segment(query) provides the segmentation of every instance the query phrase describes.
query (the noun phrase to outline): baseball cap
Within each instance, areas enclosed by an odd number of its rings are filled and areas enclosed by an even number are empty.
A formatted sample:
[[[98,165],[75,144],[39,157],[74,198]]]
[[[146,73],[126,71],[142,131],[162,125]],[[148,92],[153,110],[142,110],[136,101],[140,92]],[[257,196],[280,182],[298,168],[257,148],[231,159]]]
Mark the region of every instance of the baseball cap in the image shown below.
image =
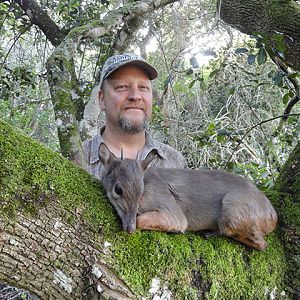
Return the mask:
[[[125,65],[132,64],[141,67],[148,75],[150,80],[157,78],[158,74],[157,70],[140,56],[132,53],[123,53],[123,54],[112,56],[108,58],[105,62],[101,72],[99,84],[101,89],[104,80],[110,75],[117,70]]]

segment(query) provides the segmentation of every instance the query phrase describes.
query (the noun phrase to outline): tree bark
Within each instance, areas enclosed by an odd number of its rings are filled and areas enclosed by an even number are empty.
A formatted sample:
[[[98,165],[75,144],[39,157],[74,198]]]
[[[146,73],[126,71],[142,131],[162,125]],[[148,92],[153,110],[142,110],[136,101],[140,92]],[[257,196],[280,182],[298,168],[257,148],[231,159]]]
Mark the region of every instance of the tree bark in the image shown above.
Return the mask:
[[[92,190],[96,187],[93,201],[98,201],[104,205],[100,210],[106,210],[106,222],[115,223],[115,217],[109,212],[110,207],[100,193],[100,185],[84,175],[79,186],[62,187],[64,174],[67,167],[81,177],[83,172],[58,155],[52,162],[47,162],[47,157],[52,153],[19,133],[14,133],[8,125],[0,121],[0,200],[1,204],[0,215],[0,281],[27,290],[32,294],[42,299],[137,299],[130,290],[114,273],[105,261],[111,254],[101,230],[105,231],[106,224],[99,223],[95,226],[85,220],[87,211],[84,206],[88,205],[89,189],[81,195],[83,203],[76,208],[73,205],[80,192],[75,190],[88,183]],[[60,199],[67,198],[67,189],[71,194],[70,203],[73,208],[63,207]],[[23,143],[27,145],[23,150],[19,148]],[[14,180],[20,180],[18,184],[10,184]],[[63,195],[59,195],[60,188],[64,189]],[[13,147],[24,153],[14,152]],[[42,180],[46,186],[41,188]],[[97,210],[97,204],[92,214]],[[62,180],[61,184],[56,180]]]
[[[300,269],[299,265],[300,257],[300,141],[297,145],[282,169],[276,183],[276,188],[279,193],[278,202],[278,206],[282,207],[281,223],[282,237],[286,252],[289,258],[289,271],[286,278],[287,284],[290,288],[294,299],[300,299]]]
[[[218,3],[218,11],[223,21],[244,33],[250,35],[256,32],[266,33],[271,35],[277,33],[283,35],[286,46],[284,53],[285,55],[285,63],[295,69],[300,70],[300,62],[299,58],[300,52],[300,5],[298,1],[279,1],[268,0],[264,1],[254,0],[249,1],[235,0],[220,0]]]

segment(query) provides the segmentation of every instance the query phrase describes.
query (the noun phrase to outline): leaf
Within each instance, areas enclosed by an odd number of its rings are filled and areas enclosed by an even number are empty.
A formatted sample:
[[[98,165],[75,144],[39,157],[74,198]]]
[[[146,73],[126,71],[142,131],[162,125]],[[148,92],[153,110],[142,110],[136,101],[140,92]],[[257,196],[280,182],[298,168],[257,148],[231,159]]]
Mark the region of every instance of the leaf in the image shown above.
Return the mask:
[[[296,95],[294,93],[291,89],[289,92],[289,97],[292,98]]]
[[[300,73],[292,73],[288,75],[288,78],[293,78],[300,77]]]
[[[275,85],[280,86],[282,85],[282,76],[281,72],[276,72],[273,78],[272,79]]]
[[[194,69],[190,68],[186,71],[186,75],[192,75],[194,71],[192,70]]]
[[[240,54],[247,53],[249,50],[247,48],[239,48],[235,49],[235,51],[236,54]]]
[[[228,95],[233,95],[235,92],[235,87],[231,87],[228,92],[230,94]]]
[[[206,91],[207,89],[207,87],[204,81],[202,79],[200,82],[200,87],[202,91]]]
[[[221,136],[229,136],[233,133],[232,132],[224,128],[222,129],[217,130],[217,134]]]
[[[280,52],[284,53],[284,52],[286,48],[284,41],[284,39],[282,35],[278,34],[274,36],[273,37],[275,41],[275,45],[278,52]]]
[[[233,172],[237,174],[244,175],[245,174],[244,170],[236,166],[233,167]]]
[[[226,164],[227,170],[232,171],[235,165],[235,163],[233,162],[229,162]]]
[[[199,66],[198,62],[196,58],[196,56],[195,58],[194,56],[190,58],[190,62],[193,68],[198,68]]]
[[[217,70],[212,71],[209,75],[210,78],[214,77],[219,71],[219,69],[215,69]]]
[[[167,78],[165,79],[164,83],[164,87],[165,87],[169,86],[167,85],[170,84],[173,78],[172,74],[169,74]]]
[[[226,140],[226,136],[224,135],[218,135],[217,138],[217,142],[220,143],[224,142]]]
[[[267,59],[267,54],[264,48],[260,48],[260,49],[257,56],[257,61],[259,65],[261,65],[265,63]]]
[[[282,98],[282,101],[285,106],[288,102],[290,98],[289,93],[290,92],[286,93]]]
[[[22,293],[21,295],[21,299],[27,299],[27,294],[26,293]]]
[[[197,80],[192,80],[194,81],[191,81],[188,87],[190,89],[193,87],[196,81]]]
[[[250,54],[249,56],[248,54],[248,59],[247,60],[249,65],[252,65],[255,61],[256,56],[252,54]]]
[[[268,189],[272,189],[272,188],[274,185],[274,179],[272,178],[270,179],[264,184],[266,188],[267,187]]]
[[[215,134],[215,130],[216,126],[214,123],[210,123],[207,127],[207,130],[206,130],[209,135],[211,135]]]

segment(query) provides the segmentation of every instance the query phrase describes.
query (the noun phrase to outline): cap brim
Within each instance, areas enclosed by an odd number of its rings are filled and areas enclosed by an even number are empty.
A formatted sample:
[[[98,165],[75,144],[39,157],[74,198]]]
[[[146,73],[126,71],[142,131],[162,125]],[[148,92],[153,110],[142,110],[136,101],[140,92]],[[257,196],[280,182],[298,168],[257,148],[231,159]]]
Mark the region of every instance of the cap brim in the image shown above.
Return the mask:
[[[150,80],[153,80],[158,77],[158,71],[152,66],[146,62],[141,60],[135,60],[133,61],[128,61],[121,64],[117,67],[108,73],[107,74],[103,80],[106,79],[113,73],[119,69],[126,65],[135,65],[143,69],[148,75]]]

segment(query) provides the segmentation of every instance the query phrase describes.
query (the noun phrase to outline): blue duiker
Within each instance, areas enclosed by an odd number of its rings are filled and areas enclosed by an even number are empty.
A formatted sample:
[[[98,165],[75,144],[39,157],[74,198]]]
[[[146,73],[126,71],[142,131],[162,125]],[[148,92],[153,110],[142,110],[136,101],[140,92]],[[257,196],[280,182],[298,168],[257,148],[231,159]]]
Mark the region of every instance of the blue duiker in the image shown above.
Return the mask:
[[[104,167],[102,175],[102,182],[108,197],[122,221],[123,229],[131,234],[137,229],[156,230],[170,232],[178,232],[208,230],[215,234],[228,236],[252,248],[259,250],[264,250],[267,246],[264,236],[275,229],[277,222],[277,214],[267,197],[248,180],[240,176],[221,171],[205,169],[194,170],[188,169],[172,169],[158,168],[149,166],[151,162],[156,156],[155,151],[150,152],[144,160],[119,159],[102,143],[99,148],[99,157]]]

